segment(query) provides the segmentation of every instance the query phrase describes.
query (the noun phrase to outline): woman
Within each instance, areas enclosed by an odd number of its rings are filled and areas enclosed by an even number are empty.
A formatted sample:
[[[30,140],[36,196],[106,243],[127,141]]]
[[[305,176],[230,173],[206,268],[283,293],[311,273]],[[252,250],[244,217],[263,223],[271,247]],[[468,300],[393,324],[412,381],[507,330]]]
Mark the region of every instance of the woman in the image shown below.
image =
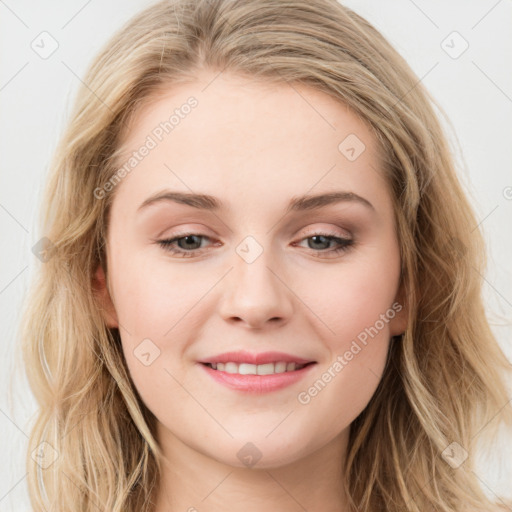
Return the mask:
[[[138,15],[113,37],[91,66],[54,162],[45,197],[41,228],[46,238],[47,257],[25,313],[24,347],[29,379],[41,409],[32,433],[28,461],[30,491],[34,510],[193,511],[267,510],[378,511],[501,510],[484,495],[474,472],[477,443],[489,442],[500,421],[510,423],[512,416],[503,374],[511,368],[488,327],[480,293],[485,251],[475,217],[457,179],[450,151],[426,91],[403,59],[367,21],[333,0],[279,2],[178,0],[158,3]]]

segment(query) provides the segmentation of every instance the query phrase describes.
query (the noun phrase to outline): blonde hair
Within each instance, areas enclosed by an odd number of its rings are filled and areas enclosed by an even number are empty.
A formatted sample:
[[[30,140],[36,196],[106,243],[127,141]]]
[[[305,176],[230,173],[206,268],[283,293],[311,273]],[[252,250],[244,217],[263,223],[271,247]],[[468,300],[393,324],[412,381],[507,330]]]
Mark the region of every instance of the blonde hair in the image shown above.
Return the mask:
[[[157,3],[137,15],[112,37],[87,72],[70,121],[56,153],[42,203],[41,226],[49,249],[25,308],[22,326],[22,345],[29,382],[40,407],[31,433],[27,461],[30,497],[35,511],[150,511],[159,480],[162,456],[155,435],[155,418],[140,399],[125,366],[118,329],[107,328],[90,282],[99,264],[107,271],[105,240],[113,191],[99,201],[93,193],[115,175],[121,133],[129,127],[134,115],[159,92],[181,81],[192,80],[198,70],[228,71],[272,82],[310,85],[352,108],[370,127],[383,151],[382,168],[393,196],[402,267],[402,282],[409,307],[408,331],[392,342],[384,375],[370,403],[351,425],[344,485],[352,507],[360,512],[499,510],[485,496],[474,473],[476,443],[491,442],[500,422],[511,423],[512,414],[504,378],[511,366],[491,333],[481,298],[482,277],[486,265],[484,243],[473,212],[457,178],[453,156],[432,105],[436,105],[405,61],[373,26],[352,11],[333,0],[173,0]],[[468,452],[468,458],[458,469],[446,462],[443,454],[454,442]],[[52,463],[43,469],[30,454],[44,443]]]

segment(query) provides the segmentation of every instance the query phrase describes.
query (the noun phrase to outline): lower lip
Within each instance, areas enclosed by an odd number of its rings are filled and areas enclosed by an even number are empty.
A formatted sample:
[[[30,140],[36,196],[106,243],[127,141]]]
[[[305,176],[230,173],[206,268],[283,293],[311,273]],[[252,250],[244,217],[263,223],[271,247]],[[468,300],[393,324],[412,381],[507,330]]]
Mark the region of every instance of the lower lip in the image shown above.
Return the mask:
[[[239,391],[254,393],[265,393],[281,389],[291,385],[303,378],[317,363],[310,364],[298,370],[269,375],[250,375],[233,374],[222,371],[216,370],[202,363],[198,363],[213,379],[229,388]]]

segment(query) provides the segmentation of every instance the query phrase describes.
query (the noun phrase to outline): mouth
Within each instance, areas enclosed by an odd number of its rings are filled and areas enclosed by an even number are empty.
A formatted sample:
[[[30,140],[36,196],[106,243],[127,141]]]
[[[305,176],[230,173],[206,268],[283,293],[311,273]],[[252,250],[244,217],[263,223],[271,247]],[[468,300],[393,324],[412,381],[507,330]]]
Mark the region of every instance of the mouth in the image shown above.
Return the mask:
[[[216,362],[211,363],[205,362],[201,362],[198,366],[203,368],[206,374],[216,383],[233,391],[248,394],[259,394],[277,391],[292,385],[303,379],[311,372],[313,367],[318,363],[314,362],[308,362],[302,363],[278,361],[274,363],[269,362],[262,364],[238,363],[231,361],[224,362],[226,363]]]
[[[277,361],[258,365],[254,364],[230,362],[222,363],[200,363],[214,370],[224,372],[229,374],[248,375],[273,375],[298,371],[308,366],[315,364],[314,361],[303,364],[292,362]]]
[[[317,362],[294,354],[275,351],[269,351],[256,353],[248,350],[239,350],[208,356],[197,363],[213,381],[236,392],[259,394],[279,390],[292,385],[310,374]]]

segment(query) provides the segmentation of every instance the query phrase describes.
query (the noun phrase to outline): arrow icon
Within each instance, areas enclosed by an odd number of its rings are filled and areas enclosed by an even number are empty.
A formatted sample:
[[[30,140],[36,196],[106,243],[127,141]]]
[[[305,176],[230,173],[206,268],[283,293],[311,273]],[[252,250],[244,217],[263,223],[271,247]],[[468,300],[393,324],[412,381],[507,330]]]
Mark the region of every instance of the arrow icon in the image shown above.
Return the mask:
[[[461,445],[456,442],[453,442],[445,448],[442,453],[442,457],[451,467],[455,469],[461,466],[468,457],[468,453]]]
[[[237,456],[242,463],[248,467],[252,467],[261,459],[262,455],[261,451],[252,443],[248,442],[238,451]]]
[[[158,346],[154,343],[148,338],[145,338],[134,350],[134,354],[140,362],[146,366],[150,365],[159,357],[161,352]]]
[[[347,135],[343,141],[338,145],[338,149],[343,156],[348,160],[352,162],[354,161],[365,151],[366,147],[362,140],[355,134],[351,134]]]
[[[447,35],[443,41],[441,41],[441,47],[443,50],[450,58],[455,59],[459,58],[469,47],[469,43],[458,31],[453,31]]]

